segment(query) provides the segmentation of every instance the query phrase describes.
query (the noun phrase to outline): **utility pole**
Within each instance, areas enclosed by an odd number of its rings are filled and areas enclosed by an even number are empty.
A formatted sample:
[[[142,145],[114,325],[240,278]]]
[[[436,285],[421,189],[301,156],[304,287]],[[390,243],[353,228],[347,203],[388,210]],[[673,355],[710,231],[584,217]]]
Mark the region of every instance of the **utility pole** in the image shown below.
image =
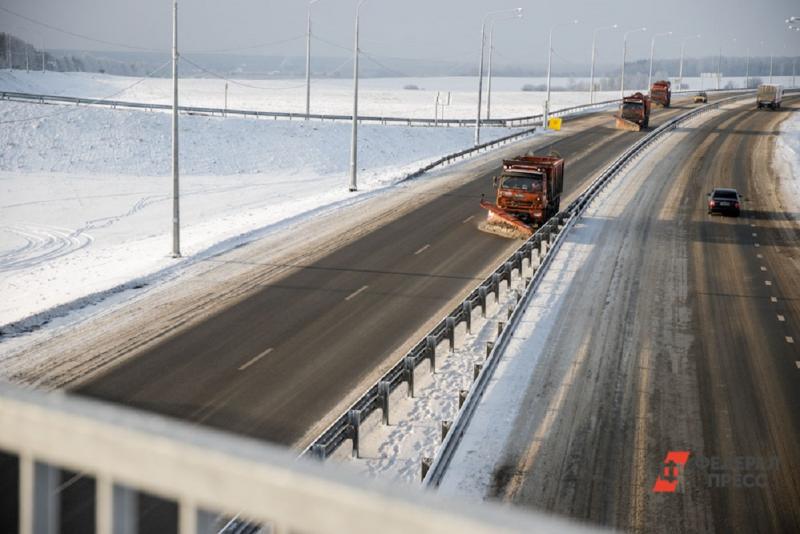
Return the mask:
[[[311,35],[312,30],[311,11],[312,6],[320,0],[310,0],[308,4],[307,17],[306,46],[306,107],[305,112],[307,121],[310,117],[310,97],[311,91],[310,87],[311,83]]]
[[[357,142],[358,114],[358,92],[359,70],[359,27],[360,9],[366,0],[360,0],[356,9],[354,39],[354,95],[352,125],[351,146],[350,171],[350,182],[349,191],[353,192],[357,191]]]
[[[720,88],[721,68],[721,64],[722,50],[720,47],[719,52],[718,59],[718,63],[716,77],[717,82],[716,85],[716,89],[719,90]]]
[[[553,50],[552,43],[552,38],[554,29],[569,24],[578,24],[579,20],[575,20],[569,23],[556,25],[550,28],[548,40],[548,52],[547,75],[547,84],[546,82],[547,91],[543,117],[543,127],[546,128],[548,127],[550,107],[551,83],[551,74],[552,54]]]
[[[649,74],[648,79],[647,90],[649,95],[652,85],[653,64],[654,58],[654,51],[655,41],[657,37],[662,36],[667,36],[672,35],[672,31],[664,33],[656,34],[653,35],[651,40],[650,61]]]
[[[629,34],[641,31],[645,31],[648,29],[646,27],[642,27],[642,28],[631,30],[624,34],[623,45],[623,56],[621,70],[621,79],[620,98],[624,100],[624,84],[625,66],[627,58],[627,40]]]
[[[228,91],[229,85],[227,81],[226,81],[224,89],[224,107],[225,115],[227,114],[228,106]]]
[[[487,110],[486,119],[491,120],[491,107],[492,85],[492,69],[494,45],[493,44],[493,37],[495,26],[495,20],[490,22],[489,41],[488,79],[487,94]],[[522,13],[520,12],[511,17],[508,17],[509,19],[514,18],[522,18]],[[505,19],[497,19],[501,21]]]
[[[750,54],[750,50],[748,47],[746,50],[746,80],[745,89],[749,89],[750,87],[749,78],[750,78],[749,74]]]
[[[596,43],[597,33],[602,30],[612,29],[616,29],[619,25],[615,24],[607,27],[598,28],[593,31],[593,35],[591,55],[590,83],[590,104],[594,104],[594,82],[595,72],[596,50]]]
[[[517,8],[512,10],[503,10],[488,13],[483,20],[481,30],[481,47],[480,52],[478,96],[476,122],[474,143],[476,146],[480,144],[480,135],[483,85],[483,72],[484,62],[486,27],[487,23],[496,15],[508,13],[515,13],[520,16],[523,9]]]
[[[181,258],[180,245],[180,215],[179,192],[179,149],[178,126],[178,61],[179,57],[178,50],[178,5],[177,0],[173,0],[173,44],[172,49],[173,83],[173,103],[172,126],[172,160],[173,182],[173,241],[172,254],[173,258]]]
[[[772,52],[770,55],[770,64],[769,79],[769,83],[771,84],[773,80],[773,60],[774,58]]]

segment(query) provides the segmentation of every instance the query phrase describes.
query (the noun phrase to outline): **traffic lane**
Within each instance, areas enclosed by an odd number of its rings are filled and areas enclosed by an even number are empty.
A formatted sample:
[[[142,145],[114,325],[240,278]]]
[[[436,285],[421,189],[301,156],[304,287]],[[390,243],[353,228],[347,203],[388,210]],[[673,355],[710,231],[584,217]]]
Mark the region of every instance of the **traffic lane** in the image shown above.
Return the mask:
[[[614,527],[638,530],[643,525],[668,525],[686,531],[683,516],[667,505],[663,514],[652,520],[653,509],[644,504],[652,483],[651,475],[663,459],[663,448],[676,438],[700,435],[700,431],[674,415],[683,413],[676,405],[675,396],[690,396],[695,386],[684,354],[688,352],[683,314],[687,313],[686,254],[678,254],[686,247],[683,197],[670,195],[684,164],[707,137],[702,128],[687,130],[685,139],[663,159],[652,162],[639,161],[644,169],[635,173],[615,197],[607,200],[599,217],[608,221],[595,241],[585,244],[591,247],[590,256],[573,280],[546,342],[511,437],[496,467],[491,497]],[[711,118],[711,129],[729,117]],[[668,214],[659,214],[663,205],[669,208]]]
[[[608,229],[593,246],[594,253],[556,321],[556,329],[547,340],[544,361],[523,403],[523,415],[514,425],[516,437],[497,466],[493,496],[510,501],[634,531],[662,530],[713,531],[716,523],[731,526],[720,506],[729,496],[706,487],[707,481],[698,470],[687,469],[685,476],[689,491],[680,495],[654,495],[651,487],[667,450],[703,451],[707,434],[727,436],[728,445],[745,438],[712,428],[708,414],[701,414],[702,394],[722,390],[734,396],[742,387],[758,393],[747,398],[756,408],[755,420],[769,411],[775,420],[790,418],[792,404],[760,383],[752,387],[747,371],[737,368],[734,384],[720,384],[703,372],[698,345],[687,342],[709,338],[712,350],[719,328],[737,329],[739,320],[751,326],[743,331],[752,340],[768,329],[749,320],[752,312],[724,306],[711,312],[688,307],[699,298],[697,288],[687,289],[689,249],[704,240],[694,239],[694,217],[705,212],[704,180],[727,178],[736,156],[748,148],[731,143],[737,123],[752,111],[727,112],[700,127],[684,129],[689,135],[671,154],[654,166],[644,193],[612,220],[621,227]],[[740,525],[763,527],[762,518],[779,527],[792,524],[790,501],[796,496],[796,475],[781,472],[767,503],[760,494],[752,499],[760,508]],[[710,234],[705,241],[715,241],[725,251],[743,247],[738,241],[749,236],[738,228],[735,233]],[[734,257],[712,259],[698,270],[714,277],[722,266],[736,265]],[[790,427],[785,429],[768,428],[769,433],[784,431],[777,444],[796,442],[796,431]],[[753,409],[738,412],[728,404],[712,417],[753,415]],[[716,344],[732,349],[742,342],[729,335]],[[746,494],[733,504],[743,514],[748,508]],[[712,173],[707,163],[716,160],[722,169]],[[709,321],[703,328],[695,327],[697,315]],[[796,456],[788,456],[787,464],[795,472]],[[739,432],[757,434],[765,429],[750,428]],[[735,288],[725,274],[719,283]],[[766,346],[761,356],[779,354]],[[775,319],[762,311],[762,320]]]
[[[515,247],[514,243],[474,230],[483,212],[476,205],[481,193],[492,193],[491,172],[423,206],[404,217],[309,266],[300,266],[299,271],[202,323],[129,360],[77,389],[81,393],[291,445],[326,414],[321,411],[354,396],[353,388],[385,360],[386,355],[409,343],[407,338],[455,295],[463,294],[478,282],[476,274],[485,271]],[[560,147],[565,158],[578,151],[578,172],[595,173],[618,154],[598,149],[609,134],[603,126],[591,134],[594,150],[587,152],[581,134],[572,135],[573,142]],[[637,135],[617,135],[614,150],[622,151]],[[387,291],[385,286],[404,287],[401,293]],[[377,303],[370,300],[369,295],[383,295]],[[314,391],[311,407],[308,398],[307,391]],[[249,376],[260,377],[256,385]],[[474,216],[472,225],[463,223]],[[672,109],[661,115],[680,112]],[[397,268],[410,262],[406,270]],[[295,409],[285,408],[295,401]]]
[[[720,474],[762,476],[759,487],[744,487],[734,482],[714,489],[711,504],[717,528],[756,531],[797,531],[800,527],[800,459],[796,447],[800,434],[797,415],[800,404],[799,376],[795,364],[798,352],[792,341],[799,316],[791,306],[780,306],[785,301],[793,302],[796,287],[796,266],[781,256],[780,250],[797,250],[799,244],[797,224],[785,219],[779,221],[780,207],[774,204],[778,181],[770,163],[775,134],[782,116],[755,111],[730,127],[724,152],[727,157],[708,162],[698,177],[705,188],[728,185],[739,189],[749,198],[741,219],[703,216],[704,196],[699,199],[700,207],[695,227],[695,243],[692,249],[697,298],[696,336],[700,341],[699,373],[714,386],[701,389],[705,449],[702,454],[731,462],[736,458],[750,458],[767,462],[776,461],[777,467],[742,473],[738,470],[728,470]]]

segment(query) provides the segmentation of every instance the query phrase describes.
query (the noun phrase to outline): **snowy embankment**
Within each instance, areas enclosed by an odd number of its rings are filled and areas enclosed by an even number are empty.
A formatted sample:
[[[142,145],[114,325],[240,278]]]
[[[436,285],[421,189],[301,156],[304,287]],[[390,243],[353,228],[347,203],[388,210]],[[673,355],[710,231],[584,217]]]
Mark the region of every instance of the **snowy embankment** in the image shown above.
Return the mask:
[[[0,289],[0,328],[6,335],[43,322],[48,315],[20,324],[21,320],[99,292],[104,292],[217,252],[281,227],[299,216],[309,216],[320,208],[348,204],[387,188],[428,161],[472,145],[471,129],[434,129],[364,125],[360,130],[359,193],[348,193],[349,128],[347,124],[290,122],[187,116],[181,118],[181,183],[182,261],[171,258],[172,194],[169,114],[76,107],[0,102]],[[508,134],[510,130],[492,129],[484,133],[487,139]]]
[[[776,152],[774,160],[781,180],[781,185],[785,193],[784,197],[794,213],[800,213],[800,117],[797,113],[793,113],[781,124],[781,133],[776,140]]]

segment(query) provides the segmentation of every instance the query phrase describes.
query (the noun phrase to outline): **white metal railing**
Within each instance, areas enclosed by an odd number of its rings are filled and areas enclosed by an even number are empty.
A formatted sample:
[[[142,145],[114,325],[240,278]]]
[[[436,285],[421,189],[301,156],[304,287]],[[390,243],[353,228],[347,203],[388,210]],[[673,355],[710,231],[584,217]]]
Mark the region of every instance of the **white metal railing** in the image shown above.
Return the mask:
[[[268,525],[272,532],[344,533],[406,533],[449,532],[472,533],[509,532],[590,532],[585,528],[558,519],[485,504],[449,504],[432,494],[406,488],[390,487],[354,476],[338,467],[295,458],[290,452],[263,443],[120,407],[58,393],[44,393],[0,383],[0,449],[19,458],[20,534],[42,531],[41,522],[47,520],[35,498],[38,467],[43,464],[78,472],[95,479],[95,518],[98,533],[113,532],[115,491],[120,485],[178,502],[180,534],[193,534],[198,531],[198,511],[223,517],[239,517],[256,524]]]

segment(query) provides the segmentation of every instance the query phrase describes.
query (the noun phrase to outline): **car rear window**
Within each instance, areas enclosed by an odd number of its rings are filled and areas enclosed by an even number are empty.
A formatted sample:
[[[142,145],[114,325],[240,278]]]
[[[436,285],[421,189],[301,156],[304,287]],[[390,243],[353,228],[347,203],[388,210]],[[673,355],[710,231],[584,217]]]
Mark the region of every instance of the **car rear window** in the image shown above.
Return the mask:
[[[713,195],[715,199],[733,199],[733,200],[737,199],[737,193],[734,191],[716,191]]]

